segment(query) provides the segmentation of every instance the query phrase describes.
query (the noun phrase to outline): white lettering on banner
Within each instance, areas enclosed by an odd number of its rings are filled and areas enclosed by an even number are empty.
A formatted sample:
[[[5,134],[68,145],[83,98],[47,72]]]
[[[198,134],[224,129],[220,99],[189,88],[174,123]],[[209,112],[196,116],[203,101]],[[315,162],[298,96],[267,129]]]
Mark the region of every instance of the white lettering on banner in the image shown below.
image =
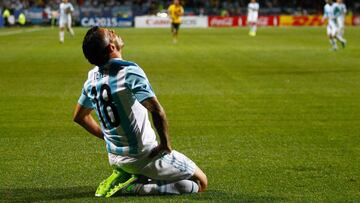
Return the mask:
[[[360,25],[360,16],[354,16],[353,19],[353,25]]]
[[[168,18],[153,16],[138,16],[136,17],[135,18],[135,27],[148,28],[169,28],[172,21]],[[183,16],[182,19],[181,27],[185,28],[194,27],[204,27],[202,28],[208,27],[207,16]]]
[[[170,25],[171,21],[170,23],[170,19],[156,19],[150,18],[152,19],[147,19],[146,22],[146,24],[151,26],[152,25]]]
[[[259,17],[258,20],[258,25],[261,26],[267,26],[269,24],[268,21],[268,17]]]
[[[279,18],[275,17],[273,19],[273,24],[274,26],[278,26],[278,19]]]
[[[85,17],[81,19],[81,25],[87,27],[93,26],[110,27],[130,27],[132,24],[131,20],[119,20],[116,18],[101,17],[97,17],[91,18],[93,17],[87,18],[89,17]]]
[[[184,19],[182,23],[182,24],[187,25],[192,25],[196,26],[197,25],[197,21],[194,19]]]

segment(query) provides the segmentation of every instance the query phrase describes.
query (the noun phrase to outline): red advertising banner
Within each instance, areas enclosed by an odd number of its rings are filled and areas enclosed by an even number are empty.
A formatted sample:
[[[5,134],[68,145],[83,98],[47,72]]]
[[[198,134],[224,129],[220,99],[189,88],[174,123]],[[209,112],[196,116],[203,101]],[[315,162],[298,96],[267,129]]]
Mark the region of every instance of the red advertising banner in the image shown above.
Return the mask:
[[[316,26],[323,25],[322,18],[322,16],[318,15],[313,16],[311,15],[307,16],[280,16],[280,25],[285,26]]]
[[[216,16],[209,16],[208,21],[208,26],[211,27],[232,27],[243,26],[247,26],[247,16],[224,17]],[[258,21],[258,25],[261,26],[278,26],[279,24],[279,16],[259,16]]]
[[[259,16],[258,21],[258,25],[261,26],[278,26],[279,24],[279,16]]]
[[[355,26],[360,26],[360,16],[352,16],[352,25]]]
[[[258,21],[258,26],[321,26],[327,23],[322,21],[322,16],[320,15],[296,16],[286,15],[279,16],[259,16]],[[230,27],[247,26],[247,16],[224,17],[216,16],[208,16],[208,27]],[[346,25],[360,26],[360,16],[346,16]]]

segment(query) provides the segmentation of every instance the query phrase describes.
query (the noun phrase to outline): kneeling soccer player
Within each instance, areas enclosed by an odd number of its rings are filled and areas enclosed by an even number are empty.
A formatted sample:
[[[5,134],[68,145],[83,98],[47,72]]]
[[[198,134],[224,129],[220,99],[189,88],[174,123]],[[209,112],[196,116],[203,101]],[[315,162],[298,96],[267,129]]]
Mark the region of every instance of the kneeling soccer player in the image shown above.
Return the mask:
[[[83,41],[83,53],[90,63],[96,65],[88,74],[88,77],[84,84],[81,95],[76,106],[73,119],[93,135],[105,140],[110,164],[114,169],[112,175],[101,183],[96,191],[95,196],[109,197],[120,191],[124,193],[145,194],[179,194],[201,192],[207,188],[207,177],[197,165],[184,155],[172,149],[169,140],[167,119],[164,110],[157,99],[143,70],[136,64],[122,59],[122,50],[124,46],[122,39],[109,29],[97,27],[92,27],[87,32]],[[151,125],[148,115],[148,111],[151,113],[155,127],[160,139],[160,144],[156,140],[156,135]],[[92,109],[96,110],[101,127],[97,123],[91,115]]]

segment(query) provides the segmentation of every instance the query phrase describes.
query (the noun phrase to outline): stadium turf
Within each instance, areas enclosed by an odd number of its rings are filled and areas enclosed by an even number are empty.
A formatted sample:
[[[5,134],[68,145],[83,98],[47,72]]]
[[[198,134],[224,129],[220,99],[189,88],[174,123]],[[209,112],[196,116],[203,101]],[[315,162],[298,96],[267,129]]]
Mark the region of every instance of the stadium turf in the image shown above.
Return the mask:
[[[145,71],[160,101],[166,110],[170,126],[170,133],[173,147],[187,155],[203,169],[209,180],[209,187],[206,193],[180,196],[122,197],[112,198],[108,201],[137,202],[189,202],[193,201],[242,202],[358,202],[360,198],[360,28],[347,27],[346,31],[347,47],[336,52],[329,51],[330,46],[326,38],[324,27],[307,27],[297,28],[283,27],[279,28],[260,28],[257,37],[249,37],[246,29],[181,29],[178,44],[172,44],[169,29],[116,29],[125,41],[124,58],[138,63]],[[104,145],[102,141],[90,135],[72,121],[72,113],[90,66],[82,56],[81,43],[86,28],[77,28],[75,39],[66,35],[65,44],[59,44],[57,29],[46,28],[0,29],[0,202],[28,201],[98,202],[103,200],[94,197],[97,185],[111,173]]]

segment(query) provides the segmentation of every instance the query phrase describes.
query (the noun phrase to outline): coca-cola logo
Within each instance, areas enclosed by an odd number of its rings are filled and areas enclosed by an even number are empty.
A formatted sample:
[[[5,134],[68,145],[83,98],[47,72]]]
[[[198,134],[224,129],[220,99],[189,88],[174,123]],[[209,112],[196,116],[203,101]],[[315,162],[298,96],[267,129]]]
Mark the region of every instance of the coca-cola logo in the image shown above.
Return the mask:
[[[267,26],[269,23],[269,18],[267,17],[260,17],[258,20],[258,25],[263,26]]]
[[[215,27],[230,27],[234,25],[234,19],[230,17],[226,18],[211,18],[210,21],[210,26]]]

